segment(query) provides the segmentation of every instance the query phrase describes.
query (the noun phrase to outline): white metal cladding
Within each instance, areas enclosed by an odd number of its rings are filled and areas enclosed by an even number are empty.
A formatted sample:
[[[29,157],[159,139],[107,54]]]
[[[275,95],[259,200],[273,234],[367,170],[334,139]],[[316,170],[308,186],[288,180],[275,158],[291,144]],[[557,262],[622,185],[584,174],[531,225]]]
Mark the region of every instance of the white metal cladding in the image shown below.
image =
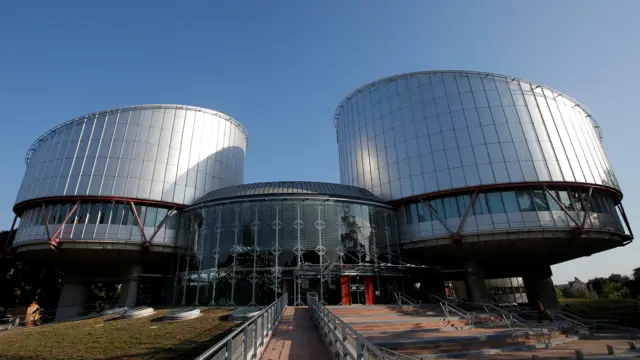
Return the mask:
[[[550,181],[590,183],[620,188],[602,146],[599,127],[584,107],[560,92],[527,81],[495,74],[460,71],[433,71],[400,75],[380,80],[364,86],[350,94],[336,109],[335,122],[339,147],[341,183],[366,188],[384,200],[394,200],[425,193],[489,184]]]
[[[27,169],[17,197],[17,203],[36,198],[56,196],[109,196],[151,200],[182,204],[189,204],[211,190],[243,183],[244,157],[247,145],[247,132],[237,121],[221,113],[201,108],[178,105],[141,105],[99,112],[74,119],[46,133],[33,144],[27,155]]]

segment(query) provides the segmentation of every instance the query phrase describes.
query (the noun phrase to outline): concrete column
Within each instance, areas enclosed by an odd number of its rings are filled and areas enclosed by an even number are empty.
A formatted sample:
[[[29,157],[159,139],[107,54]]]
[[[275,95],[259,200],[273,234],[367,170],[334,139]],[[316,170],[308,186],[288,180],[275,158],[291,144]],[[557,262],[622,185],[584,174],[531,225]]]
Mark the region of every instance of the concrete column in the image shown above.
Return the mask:
[[[84,316],[87,309],[85,309],[89,290],[86,281],[83,277],[75,276],[72,274],[65,274],[63,280],[63,284],[54,322],[65,321]]]
[[[485,284],[485,275],[483,267],[476,262],[470,262],[464,265],[468,270],[466,282],[467,287],[468,301],[475,302],[491,298]]]
[[[531,272],[524,276],[523,275],[523,280],[527,294],[528,302],[536,306],[539,299],[547,309],[555,309],[559,307],[556,291],[552,279],[552,272],[550,267],[546,267],[534,272]]]
[[[139,280],[138,274],[142,273],[142,266],[133,266],[129,268],[125,274],[120,290],[120,294],[118,302],[118,307],[126,307],[130,308],[135,307],[136,303],[138,290]]]

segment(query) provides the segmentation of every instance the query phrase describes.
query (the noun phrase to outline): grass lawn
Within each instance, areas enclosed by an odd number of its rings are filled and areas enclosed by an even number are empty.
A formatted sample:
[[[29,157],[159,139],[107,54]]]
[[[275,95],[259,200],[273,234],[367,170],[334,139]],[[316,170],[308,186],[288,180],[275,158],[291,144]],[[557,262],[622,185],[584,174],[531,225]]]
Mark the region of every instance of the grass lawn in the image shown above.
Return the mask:
[[[569,309],[582,313],[590,318],[618,318],[621,325],[637,327],[640,327],[640,302],[635,300],[607,299],[598,299],[594,300],[584,299],[560,299],[560,304],[569,304]]]
[[[82,321],[48,325],[0,333],[0,359],[23,360],[41,359],[60,360],[83,359],[163,359],[192,359],[219,341],[240,323],[227,320],[231,309],[202,308],[202,316],[196,319],[170,322],[159,321],[167,310],[160,310],[153,315],[143,319],[122,320],[115,316],[91,319]]]

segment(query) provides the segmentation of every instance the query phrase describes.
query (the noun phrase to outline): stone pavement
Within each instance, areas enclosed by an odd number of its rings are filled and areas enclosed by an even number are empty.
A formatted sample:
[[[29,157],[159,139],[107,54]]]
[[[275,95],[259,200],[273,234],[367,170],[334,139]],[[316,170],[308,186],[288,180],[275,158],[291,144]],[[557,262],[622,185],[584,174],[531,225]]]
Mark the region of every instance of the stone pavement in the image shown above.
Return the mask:
[[[278,325],[274,333],[266,347],[261,357],[262,360],[330,360],[331,356],[313,320],[311,311],[306,307],[293,307],[291,306],[286,308]]]

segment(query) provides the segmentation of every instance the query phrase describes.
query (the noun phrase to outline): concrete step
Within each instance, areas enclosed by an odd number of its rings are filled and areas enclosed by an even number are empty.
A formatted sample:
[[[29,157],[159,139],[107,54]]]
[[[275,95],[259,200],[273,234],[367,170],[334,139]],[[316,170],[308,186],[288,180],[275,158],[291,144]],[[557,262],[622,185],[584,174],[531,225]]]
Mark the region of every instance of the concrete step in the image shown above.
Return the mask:
[[[409,337],[418,336],[421,334],[426,334],[433,333],[437,334],[444,333],[451,332],[474,329],[474,327],[466,326],[450,327],[437,327],[421,329],[414,329],[404,330],[401,332],[403,336]],[[384,337],[389,336],[397,336],[399,332],[395,331],[391,331],[385,328],[384,330],[360,331],[360,334],[368,338]]]
[[[513,333],[509,331],[481,335],[473,334],[473,330],[453,333],[449,336],[438,336],[408,339],[399,337],[395,339],[389,338],[382,340],[373,340],[378,345],[409,356],[420,357],[439,355],[450,355],[454,357],[465,357],[465,354],[482,353],[486,351],[493,352],[498,352],[502,349],[509,349],[520,348],[525,349],[534,348],[543,342],[542,337],[529,331],[521,331]],[[554,332],[552,335],[552,341],[561,342],[568,337],[563,334]]]
[[[467,352],[490,349],[519,346],[533,347],[537,343],[536,340],[513,339],[507,340],[501,340],[494,340],[478,342],[439,342],[428,345],[416,346],[410,346],[394,349],[393,350],[402,354],[414,357],[424,357],[425,355],[462,353]]]
[[[441,329],[447,327],[453,328],[466,326],[466,322],[452,322],[448,323],[438,322],[408,322],[389,323],[373,323],[359,324],[349,323],[356,331],[360,332],[381,331],[400,332],[410,330],[433,329]]]

